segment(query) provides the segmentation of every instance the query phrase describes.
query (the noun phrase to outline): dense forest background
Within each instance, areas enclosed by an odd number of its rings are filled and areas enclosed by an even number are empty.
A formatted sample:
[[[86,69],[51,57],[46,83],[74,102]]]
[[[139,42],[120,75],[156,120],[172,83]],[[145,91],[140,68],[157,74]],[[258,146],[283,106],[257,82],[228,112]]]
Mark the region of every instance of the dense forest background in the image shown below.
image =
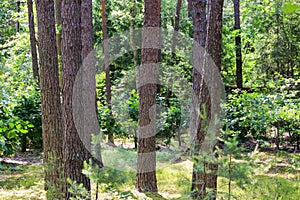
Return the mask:
[[[191,159],[189,132],[190,109],[191,98],[187,100],[185,91],[176,91],[180,84],[173,75],[178,73],[187,88],[193,86],[193,64],[188,57],[192,55],[180,49],[180,38],[194,39],[195,25],[193,21],[193,1],[161,0],[160,5],[160,26],[163,30],[165,46],[174,47],[173,32],[178,32],[178,43],[175,51],[162,49],[159,62],[162,70],[160,73],[167,84],[162,85],[152,97],[161,108],[158,113],[154,146],[157,150],[158,177],[165,180],[169,178],[161,175],[172,171],[173,168],[164,171],[170,164],[188,160],[192,163],[205,163],[197,169],[202,173],[207,163],[214,164],[219,162],[218,175],[222,178],[219,183],[227,186],[218,186],[219,193],[213,188],[212,193],[209,189],[203,194],[209,199],[231,198],[244,199],[246,194],[239,192],[246,187],[252,191],[259,191],[257,182],[283,185],[276,197],[272,196],[276,188],[264,188],[259,192],[249,194],[248,199],[270,199],[296,199],[299,194],[299,182],[300,118],[300,30],[299,1],[262,0],[224,1],[222,20],[222,43],[220,72],[225,89],[225,101],[221,102],[222,114],[222,122],[219,146],[213,155],[204,155]],[[97,189],[92,184],[92,190],[99,190],[113,197],[123,199],[137,198],[125,188],[129,185],[133,187],[132,172],[126,169],[135,158],[138,146],[141,142],[138,137],[139,113],[139,104],[143,98],[135,86],[136,67],[144,62],[141,43],[141,31],[144,26],[146,1],[136,0],[132,1],[126,0],[107,1],[93,0],[91,5],[92,35],[94,43],[90,49],[95,49],[97,117],[103,137],[100,164],[96,167],[87,160],[78,165],[93,182],[97,183]],[[46,77],[53,76],[53,72],[39,67],[33,53],[32,44],[36,42],[39,65],[41,65],[41,46],[48,46],[42,42],[38,22],[42,25],[42,14],[37,13],[39,5],[31,2],[3,0],[0,4],[0,82],[0,156],[4,158],[35,149],[45,148],[45,137],[42,132],[41,83]],[[268,156],[272,160],[284,156],[288,165],[287,170],[293,171],[294,175],[287,183],[261,177],[254,177],[258,157],[265,158],[257,152],[276,152]],[[58,43],[57,61],[58,65],[57,78],[59,92],[66,88],[68,70],[74,54],[68,51],[68,43],[63,41],[61,51]],[[174,177],[183,177],[176,179],[178,191],[167,191],[171,195],[164,198],[171,199],[172,194],[181,193],[179,198],[186,199],[190,194],[191,178],[184,175],[184,167],[180,165],[180,169]],[[91,186],[87,187],[74,182],[75,178],[66,183],[72,196],[81,199],[88,194]],[[65,26],[56,19],[56,36],[66,37],[71,26]],[[270,170],[274,166],[269,163],[262,165],[263,170]],[[162,183],[158,181],[162,188],[166,189],[168,182]],[[1,161],[0,168],[6,170],[6,165]],[[195,172],[195,167],[189,166],[190,173]],[[51,165],[51,156],[45,158]],[[193,48],[192,41],[186,49]],[[67,114],[62,111],[64,118],[68,119]],[[121,164],[116,167],[117,159]],[[200,190],[198,185],[193,191]],[[105,43],[109,38],[113,42]],[[235,192],[231,187],[239,188]],[[30,32],[30,25],[35,27]],[[89,138],[95,142],[97,138]],[[148,197],[160,199],[164,197]],[[67,94],[61,98],[67,99]],[[214,155],[219,154],[218,160]],[[274,174],[281,174],[280,170]],[[200,198],[196,191],[196,198]],[[47,180],[47,167],[45,176]]]

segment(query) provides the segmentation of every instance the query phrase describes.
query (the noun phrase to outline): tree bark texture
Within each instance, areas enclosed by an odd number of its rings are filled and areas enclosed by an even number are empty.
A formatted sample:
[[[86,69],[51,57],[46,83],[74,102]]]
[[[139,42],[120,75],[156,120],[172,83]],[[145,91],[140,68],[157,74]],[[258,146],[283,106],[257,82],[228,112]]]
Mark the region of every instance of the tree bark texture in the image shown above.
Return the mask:
[[[27,0],[28,16],[29,27],[30,37],[31,54],[32,60],[32,67],[33,75],[34,79],[36,79],[39,83],[39,72],[38,63],[37,50],[35,32],[34,20],[33,5],[32,0]]]
[[[65,167],[64,169],[65,177],[82,184],[90,192],[90,180],[82,172],[83,166],[83,162],[89,158],[89,155],[80,137],[76,128],[73,116],[73,92],[76,76],[82,63],[82,52],[81,29],[81,0],[73,0],[71,1],[62,1],[62,44],[61,48],[62,52],[62,61],[63,83],[62,93],[63,101],[63,107],[62,111],[64,132],[64,161]],[[66,199],[70,199],[71,195],[66,189],[65,193]]]
[[[141,63],[142,65],[138,73],[138,83],[139,105],[138,138],[138,151],[137,162],[136,185],[137,190],[141,192],[157,192],[156,165],[155,131],[156,103],[157,82],[158,74],[158,64],[160,60],[160,37],[161,15],[160,17],[161,4],[160,0],[145,0],[145,4],[144,23],[142,39],[142,54]]]
[[[240,0],[234,0],[234,20],[235,22],[234,29],[238,31],[238,32],[235,38],[235,42],[236,58],[236,83],[238,88],[241,89],[242,89],[243,85],[242,68],[242,54],[241,41],[241,37],[240,28],[241,30],[240,21]]]
[[[57,47],[55,41],[56,36],[55,31],[54,2],[53,0],[39,0],[37,3],[38,31],[39,48],[40,61],[39,59],[40,67],[40,77],[41,99],[42,120],[43,136],[44,157],[45,169],[45,190],[51,189],[51,191],[47,192],[47,197],[53,196],[53,189],[57,189],[58,193],[62,193],[64,185],[63,180],[63,136],[62,127],[61,108],[59,84],[58,71]],[[61,198],[59,195],[54,198]]]
[[[207,53],[211,56],[212,60],[220,72],[221,71],[222,49],[222,26],[223,8],[224,0],[215,0],[213,1],[211,0],[211,6],[209,10],[209,17],[207,31],[206,49]],[[206,186],[212,190],[217,194],[217,171],[218,167],[217,165],[212,163],[208,163],[208,167],[209,171],[206,176]],[[220,103],[221,102],[217,101],[214,106],[217,106],[216,110],[219,111],[220,109]],[[219,117],[219,113],[214,113],[214,117]],[[216,130],[218,131],[217,135],[219,135],[219,129]],[[217,119],[213,120],[216,121]],[[215,199],[215,196],[214,198],[211,199]]]
[[[193,155],[194,163],[193,167],[192,184],[191,190],[195,192],[193,197],[200,197],[205,195],[205,177],[206,173],[200,173],[198,169],[200,164],[204,164],[199,160],[201,144],[204,140],[205,136],[205,127],[210,118],[210,111],[209,113],[210,105],[209,92],[206,84],[204,80],[202,69],[203,69],[204,59],[205,48],[207,29],[207,24],[206,15],[207,4],[206,0],[191,0],[193,11],[194,33],[194,50],[193,57],[194,61],[193,74],[193,84],[192,105],[190,119],[190,134],[192,138],[193,144]],[[202,113],[206,116],[201,117]],[[205,109],[206,113],[203,113]]]
[[[81,115],[83,123],[83,137],[86,143],[85,145],[89,159],[92,159],[93,164],[97,165],[101,167],[103,166],[101,154],[101,148],[100,144],[95,144],[96,151],[92,155],[91,140],[91,134],[98,135],[100,131],[98,125],[98,114],[96,98],[96,81],[95,77],[96,73],[95,65],[94,48],[94,39],[92,15],[92,0],[82,0],[81,5],[81,32],[82,50],[81,54],[83,63],[81,72],[83,76],[81,80],[83,81],[81,86],[84,91],[90,91],[82,94],[81,97],[81,101],[84,106],[82,115]]]

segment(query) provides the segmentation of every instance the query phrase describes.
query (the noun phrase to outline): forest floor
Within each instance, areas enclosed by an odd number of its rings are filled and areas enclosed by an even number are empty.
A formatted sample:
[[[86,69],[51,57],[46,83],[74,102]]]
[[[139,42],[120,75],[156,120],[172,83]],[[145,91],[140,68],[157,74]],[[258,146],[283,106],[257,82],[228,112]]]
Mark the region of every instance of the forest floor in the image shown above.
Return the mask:
[[[159,200],[164,199],[189,199],[191,183],[192,161],[185,156],[178,157],[178,155],[171,150],[166,149],[157,152],[157,174],[159,194],[155,195],[138,193],[134,190],[135,174],[134,165],[136,154],[134,150],[130,150],[118,147],[107,147],[102,149],[103,156],[103,160],[106,165],[102,174],[102,180],[99,186],[99,200],[128,199],[155,199]],[[268,151],[264,152],[256,152],[249,161],[242,158],[233,160],[231,191],[231,199],[270,199],[298,200],[300,196],[300,153],[289,153],[282,151]],[[26,153],[17,153],[14,157],[4,158],[0,159],[0,200],[35,199],[45,199],[45,193],[43,189],[43,178],[42,155],[39,151],[31,151]],[[218,199],[228,199],[228,192],[229,176],[224,173],[218,177]],[[95,184],[93,184],[92,198],[95,199]],[[246,170],[248,174],[244,176]]]

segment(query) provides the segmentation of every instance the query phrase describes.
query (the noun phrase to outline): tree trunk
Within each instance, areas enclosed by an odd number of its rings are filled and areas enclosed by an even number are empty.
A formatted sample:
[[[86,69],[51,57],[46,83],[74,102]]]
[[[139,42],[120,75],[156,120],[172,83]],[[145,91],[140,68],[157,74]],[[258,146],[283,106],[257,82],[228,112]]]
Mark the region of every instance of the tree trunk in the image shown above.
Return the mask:
[[[35,34],[34,21],[33,5],[32,0],[27,0],[28,14],[29,29],[30,35],[31,57],[32,55],[32,67],[33,75],[34,79],[36,79],[39,83],[39,75],[38,62],[37,51]]]
[[[182,4],[182,0],[178,0],[177,3],[176,10],[174,18],[174,29],[172,41],[172,54],[175,54],[176,48],[178,41],[178,34],[179,28],[180,12]]]
[[[241,30],[240,23],[240,0],[234,0],[234,16],[235,24],[234,29],[238,31],[238,32],[235,38],[235,45],[236,55],[236,80],[237,88],[242,89],[243,85],[242,68],[242,56],[241,41],[241,37],[240,28]]]
[[[103,47],[105,59],[105,63],[106,81],[105,80],[106,88],[106,102],[110,111],[110,117],[112,117],[112,114],[111,109],[112,111],[111,102],[111,86],[110,75],[109,56],[108,35],[106,13],[106,4],[105,0],[103,0],[101,1],[102,11],[102,22],[103,40]],[[114,145],[114,137],[112,132],[108,134],[108,142]]]
[[[205,196],[205,178],[205,174],[199,172],[198,167],[202,164],[199,159],[200,154],[200,150],[201,144],[204,140],[205,135],[204,131],[204,127],[201,127],[201,121],[207,120],[210,116],[206,115],[206,119],[200,119],[200,112],[202,107],[205,106],[207,111],[209,110],[208,100],[206,100],[209,96],[208,90],[204,82],[204,78],[196,65],[203,65],[206,37],[207,24],[206,21],[206,8],[207,4],[206,0],[196,1],[198,0],[191,0],[193,11],[194,33],[194,53],[193,57],[194,61],[193,74],[193,85],[192,104],[190,120],[191,121],[190,128],[190,134],[193,140],[194,146],[193,153],[194,163],[193,167],[192,184],[191,190],[194,191],[193,197],[198,198]],[[198,52],[197,50],[200,48]]]
[[[98,125],[98,114],[96,98],[96,81],[95,76],[96,72],[95,67],[94,46],[94,42],[92,14],[92,0],[81,0],[81,23],[82,31],[81,29],[82,52],[81,51],[83,64],[82,69],[83,69],[82,74],[85,77],[82,77],[82,81],[86,81],[80,86],[83,88],[87,87],[89,89],[85,89],[85,91],[89,90],[89,92],[81,94],[81,101],[84,109],[81,115],[81,121],[84,121],[83,126],[84,140],[86,143],[85,145],[89,159],[92,159],[93,164],[103,167],[101,152],[101,147],[100,143],[95,144],[96,151],[94,155],[92,155],[91,140],[91,134],[98,135],[100,131]],[[96,112],[88,112],[94,110]]]
[[[207,53],[211,56],[212,60],[218,68],[219,72],[221,71],[222,51],[222,22],[223,8],[224,0],[216,0],[212,1],[212,0],[209,2],[211,3],[209,11],[209,17],[207,31],[206,49]],[[207,181],[206,179],[206,184],[207,188],[210,188],[216,195],[217,193],[217,171],[218,167],[217,165],[212,163],[208,163],[208,168],[210,172],[206,175]],[[219,111],[220,109],[220,103],[221,102],[217,101],[216,110]],[[214,117],[219,117],[219,113],[214,113]],[[217,136],[219,135],[219,129],[216,130],[218,131]],[[218,121],[218,119],[216,119],[212,121]]]
[[[139,100],[138,143],[137,169],[136,176],[136,189],[141,192],[157,192],[156,165],[155,131],[156,121],[156,106],[155,108],[156,100],[158,69],[158,63],[160,60],[160,37],[161,15],[160,17],[161,4],[160,0],[145,0],[144,24],[142,38],[142,55],[141,59],[142,66],[138,73],[138,82],[137,89],[138,87]]]
[[[75,0],[71,1],[62,1],[62,44],[61,48],[62,52],[62,61],[63,83],[62,93],[63,101],[63,110],[62,110],[64,122],[64,137],[65,141],[64,146],[64,161],[65,167],[64,169],[65,177],[82,184],[90,192],[90,180],[82,172],[83,166],[83,162],[89,158],[89,155],[82,141],[76,128],[73,113],[73,100],[73,92],[76,75],[79,70],[82,63],[82,52],[81,29],[81,0]],[[71,195],[66,189],[65,193],[66,199],[70,199]]]
[[[54,4],[53,0],[46,0],[37,2],[38,33],[40,62],[40,77],[41,99],[42,122],[45,171],[45,188],[47,191],[47,199],[60,198],[64,188],[62,169],[63,171],[63,136],[62,127],[61,108],[59,84],[58,71],[57,47],[55,41],[56,36],[55,33]]]
[[[174,30],[172,40],[172,64],[173,66],[178,63],[175,63],[176,55],[176,49],[178,42],[179,23],[180,21],[180,12],[182,4],[182,0],[178,0],[177,3],[174,19]],[[166,102],[168,109],[170,106],[170,99],[172,95],[173,81],[172,77],[170,77],[168,85],[166,100]],[[177,131],[178,146],[181,147],[181,136],[180,129],[178,129]]]
[[[138,57],[136,45],[135,40],[135,23],[134,23],[136,16],[136,0],[134,0],[133,6],[132,7],[130,11],[131,11],[130,22],[130,42],[131,48],[133,52],[134,66],[136,70],[138,66]],[[137,132],[138,131],[134,130],[134,148],[137,149],[137,144],[138,140],[137,136]],[[136,83],[137,85],[137,80]]]
[[[193,18],[193,9],[192,0],[187,0],[188,6],[187,4],[188,8],[188,17]]]

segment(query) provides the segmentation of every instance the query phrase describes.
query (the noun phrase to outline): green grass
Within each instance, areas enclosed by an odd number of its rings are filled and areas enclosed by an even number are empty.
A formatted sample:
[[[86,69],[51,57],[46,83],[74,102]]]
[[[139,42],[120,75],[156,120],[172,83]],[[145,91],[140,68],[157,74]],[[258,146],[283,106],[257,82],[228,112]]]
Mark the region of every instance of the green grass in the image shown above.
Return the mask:
[[[43,186],[44,182],[43,181],[43,170],[41,165],[29,165],[31,166],[5,167],[0,173],[0,200],[4,200],[31,199],[44,199],[45,191],[44,193]]]
[[[100,195],[99,199],[137,199],[146,200],[150,199],[159,200],[167,199],[182,200],[188,199],[190,194],[191,182],[192,162],[187,159],[178,163],[171,163],[170,160],[176,156],[172,153],[160,152],[157,153],[158,166],[157,175],[159,194],[145,194],[139,193],[134,189],[135,177],[135,170],[134,166],[136,157],[136,153],[132,150],[130,151],[118,148],[110,148],[108,149],[103,149],[103,158],[106,166],[101,173]],[[253,168],[249,178],[248,182],[242,183],[233,180],[232,184],[231,199],[282,200],[298,200],[300,196],[300,170],[299,166],[300,154],[284,153],[285,152],[275,153],[269,153],[259,152],[256,156],[252,158]],[[29,165],[29,166],[2,168],[0,175],[0,199],[6,200],[13,199],[44,199],[45,193],[43,190],[43,170],[41,165]],[[228,199],[228,179],[223,177],[218,177],[218,199]],[[95,184],[93,184],[92,196],[95,197]],[[250,160],[242,160],[238,162],[246,162]]]

